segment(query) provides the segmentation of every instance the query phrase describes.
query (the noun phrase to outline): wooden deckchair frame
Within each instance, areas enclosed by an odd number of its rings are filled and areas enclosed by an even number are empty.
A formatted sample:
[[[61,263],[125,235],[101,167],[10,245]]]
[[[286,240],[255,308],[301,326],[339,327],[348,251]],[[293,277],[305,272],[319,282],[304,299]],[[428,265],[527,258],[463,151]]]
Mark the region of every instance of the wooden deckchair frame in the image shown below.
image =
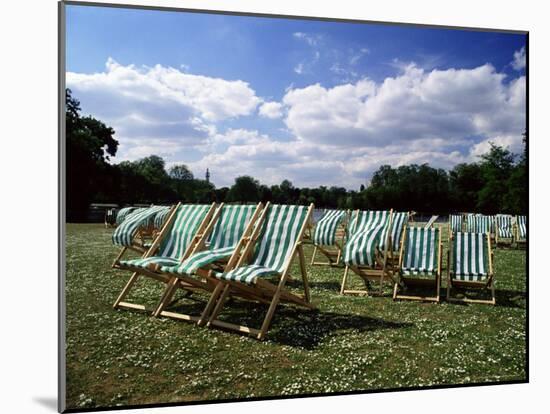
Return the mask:
[[[210,298],[198,322],[200,326],[206,325],[208,327],[215,326],[247,334],[259,340],[264,340],[278,304],[282,302],[302,306],[312,310],[316,308],[311,302],[305,259],[303,248],[305,230],[311,227],[312,213],[315,205],[311,204],[308,209],[305,219],[290,253],[287,257],[277,285],[258,277],[253,285],[249,285],[236,281],[220,280]],[[240,297],[270,305],[259,330],[248,326],[235,324],[222,321],[217,318],[229,296]],[[266,219],[270,204],[268,203],[264,209],[261,216],[250,238],[242,240],[244,248],[243,253],[239,256],[236,252],[230,259],[226,267],[226,271],[246,265],[261,234],[262,227]],[[291,292],[284,287],[289,278],[290,268],[295,256],[298,256],[304,291],[303,297]],[[211,273],[209,278],[214,278]]]
[[[442,268],[442,240],[441,229],[439,229],[438,242],[438,246],[437,267],[435,273],[435,279],[427,279],[404,275],[402,272],[402,266],[404,258],[404,244],[407,228],[405,227],[402,234],[401,243],[397,274],[397,279],[394,285],[393,300],[402,299],[402,300],[425,301],[431,301],[439,303],[440,299],[441,276]],[[400,287],[406,287],[431,287],[435,286],[436,293],[435,296],[426,296],[406,294],[406,295],[398,293]]]
[[[344,273],[341,285],[340,294],[343,295],[347,294],[358,295],[370,295],[369,288],[371,281],[380,282],[379,295],[383,295],[383,286],[385,281],[390,280],[394,282],[393,271],[391,264],[393,260],[393,246],[391,234],[391,230],[393,222],[393,209],[390,209],[389,226],[389,230],[386,236],[385,248],[383,252],[376,245],[375,261],[379,268],[373,268],[363,265],[346,265],[344,269]],[[359,289],[346,289],[346,284],[348,280],[349,270],[362,278],[365,283],[365,288],[361,290]],[[355,210],[356,219],[353,223],[354,227],[349,234],[352,235],[358,222],[358,217],[360,210]]]
[[[447,251],[447,283],[446,300],[450,302],[469,303],[474,303],[495,305],[496,301],[494,279],[494,268],[493,270],[494,253],[492,249],[490,233],[484,233],[487,238],[488,260],[489,270],[485,281],[467,281],[452,278],[451,265],[451,252],[454,248],[454,244],[456,240],[453,239]],[[466,297],[462,298],[451,297],[451,292],[452,288],[464,288],[489,289],[491,294],[491,300],[479,299],[471,299]]]
[[[213,270],[213,264],[205,268],[201,268],[196,271],[196,276],[184,274],[164,273],[162,274],[170,277],[165,290],[153,314],[155,317],[162,316],[185,321],[198,322],[199,316],[190,315],[166,310],[177,290],[181,288],[188,290],[186,285],[191,285],[198,289],[208,292],[212,292],[219,282],[216,278],[208,277],[209,273]],[[256,208],[235,248],[234,252],[228,260],[223,263],[216,263],[217,270],[224,270],[233,256],[240,257],[240,253],[244,242],[249,239],[257,220],[263,209],[263,205],[261,202],[256,205]],[[203,234],[201,239],[192,251],[188,256],[189,257],[206,249],[206,242],[221,214],[225,203],[222,203],[219,207]]]
[[[114,262],[112,266],[114,268],[134,271],[114,303],[112,308],[117,309],[123,308],[135,310],[146,311],[146,307],[141,304],[137,304],[125,301],[124,300],[128,295],[131,289],[137,281],[140,276],[148,277],[166,284],[170,283],[170,278],[166,275],[154,271],[154,269],[145,269],[127,266],[120,263],[123,252],[121,252]],[[154,256],[164,238],[170,229],[177,215],[179,208],[182,204],[180,202],[171,208],[169,215],[157,236],[148,250],[142,255],[142,259]],[[201,238],[202,234],[209,223],[215,211],[216,203],[212,203],[205,216],[201,222],[189,244],[180,259],[180,262],[187,258]],[[179,282],[181,287],[192,291],[197,286],[181,281]]]
[[[336,229],[336,234],[334,246],[336,248],[331,248],[328,246],[323,246],[313,243],[313,236],[311,239],[314,248],[310,265],[315,266],[328,266],[335,267],[340,266],[340,262],[346,238],[346,232],[350,214],[349,210],[345,210],[344,217],[338,225]],[[327,261],[315,261],[318,251],[327,258]]]

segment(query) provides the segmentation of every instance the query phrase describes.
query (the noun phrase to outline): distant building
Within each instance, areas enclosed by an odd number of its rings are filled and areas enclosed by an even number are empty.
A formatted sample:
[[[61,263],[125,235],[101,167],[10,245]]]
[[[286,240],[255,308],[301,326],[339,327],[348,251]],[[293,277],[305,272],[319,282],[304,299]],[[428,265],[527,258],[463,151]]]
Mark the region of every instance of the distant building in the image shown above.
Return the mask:
[[[208,167],[206,170],[206,182],[209,183],[210,181],[210,173]]]

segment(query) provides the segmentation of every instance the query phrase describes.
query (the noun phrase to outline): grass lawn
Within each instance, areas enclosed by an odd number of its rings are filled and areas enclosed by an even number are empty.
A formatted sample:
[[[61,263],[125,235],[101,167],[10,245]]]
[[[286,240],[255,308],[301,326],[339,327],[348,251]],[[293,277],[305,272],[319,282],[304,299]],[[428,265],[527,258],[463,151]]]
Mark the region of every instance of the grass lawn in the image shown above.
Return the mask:
[[[369,390],[449,384],[526,380],[526,254],[524,250],[495,250],[497,306],[438,303],[392,302],[388,285],[385,297],[362,297],[340,296],[338,291],[344,269],[307,266],[312,298],[319,308],[314,312],[283,305],[278,308],[266,341],[262,342],[235,333],[197,327],[191,324],[124,310],[113,310],[111,306],[129,276],[129,272],[110,269],[118,250],[109,241],[113,230],[96,224],[67,224],[67,271],[66,275],[67,319],[67,408],[87,408],[124,405]],[[226,317],[259,326],[267,307],[234,300],[227,305]],[[160,283],[143,278],[134,289],[129,300],[153,306],[163,290]],[[206,296],[195,294],[175,304],[180,311],[199,314],[204,306]],[[306,246],[308,264],[313,247]]]

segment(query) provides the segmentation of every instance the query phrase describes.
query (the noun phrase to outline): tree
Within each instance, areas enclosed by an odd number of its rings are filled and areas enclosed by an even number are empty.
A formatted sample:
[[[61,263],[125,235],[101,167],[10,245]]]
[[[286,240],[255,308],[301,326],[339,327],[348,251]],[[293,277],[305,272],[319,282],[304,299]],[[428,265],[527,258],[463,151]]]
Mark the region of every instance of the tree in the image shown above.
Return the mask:
[[[488,153],[482,155],[481,169],[483,180],[483,186],[478,195],[477,210],[483,213],[490,214],[495,214],[501,212],[504,205],[504,201],[508,190],[508,179],[513,171],[515,156],[507,149],[490,143],[490,149]]]
[[[234,202],[258,202],[260,197],[259,196],[259,182],[255,179],[249,176],[240,176],[235,179],[235,183],[230,189],[227,195],[227,200]]]
[[[115,131],[100,121],[90,116],[84,117],[79,116],[81,110],[79,101],[73,97],[70,89],[66,89],[66,175],[67,221],[80,221],[84,219],[89,205],[97,194],[105,188],[113,187],[113,180],[116,174],[113,174],[112,167],[106,162],[115,155],[118,147],[118,141],[113,138]]]
[[[472,212],[476,210],[478,203],[478,195],[483,187],[483,177],[481,167],[479,163],[473,163],[469,164],[463,163],[455,166],[449,173],[450,201],[453,212]]]
[[[177,193],[178,197],[181,201],[194,201],[196,197],[195,196],[195,187],[194,178],[192,173],[187,166],[183,164],[179,164],[171,167],[169,171],[169,175],[172,181],[172,186],[173,190]]]
[[[175,165],[170,168],[169,172],[169,176],[174,179],[180,181],[186,181],[193,180],[194,178],[193,174],[185,164],[178,164],[180,165]]]

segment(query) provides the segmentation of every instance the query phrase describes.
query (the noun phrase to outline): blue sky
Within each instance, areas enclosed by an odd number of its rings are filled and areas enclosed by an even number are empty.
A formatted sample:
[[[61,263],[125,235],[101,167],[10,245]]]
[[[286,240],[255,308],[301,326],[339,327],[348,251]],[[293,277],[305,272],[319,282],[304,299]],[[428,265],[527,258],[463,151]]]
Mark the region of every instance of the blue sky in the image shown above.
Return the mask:
[[[236,175],[251,174],[267,184],[275,184],[288,177],[297,186],[338,185],[353,189],[366,182],[380,164],[428,163],[444,168],[475,159],[493,141],[518,152],[525,123],[525,36],[518,34],[464,31],[372,24],[364,24],[93,7],[71,5],[67,7],[67,84],[81,103],[83,112],[97,117],[115,128],[120,146],[115,162],[156,154],[163,156],[169,165],[185,162],[199,178],[209,166],[216,186],[231,185]]]

